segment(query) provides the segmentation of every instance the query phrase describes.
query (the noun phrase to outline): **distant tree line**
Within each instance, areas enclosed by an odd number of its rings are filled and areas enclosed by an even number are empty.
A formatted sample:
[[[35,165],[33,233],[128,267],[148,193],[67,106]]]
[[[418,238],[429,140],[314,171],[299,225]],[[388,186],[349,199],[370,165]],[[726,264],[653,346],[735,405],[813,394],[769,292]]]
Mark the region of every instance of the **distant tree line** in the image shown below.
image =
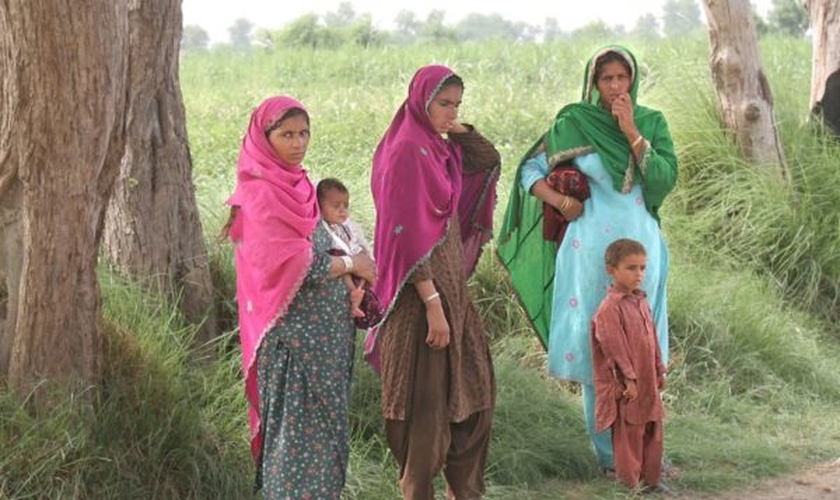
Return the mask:
[[[227,45],[233,50],[245,53],[256,47],[268,50],[278,47],[336,48],[347,45],[367,47],[394,44],[470,43],[497,40],[516,42],[540,42],[549,43],[569,39],[592,38],[614,38],[618,36],[632,36],[643,39],[653,39],[681,36],[705,29],[697,0],[667,0],[663,7],[663,14],[660,20],[651,13],[642,14],[629,29],[623,25],[607,25],[603,20],[597,20],[569,32],[561,31],[557,17],[547,17],[541,26],[507,20],[498,14],[471,13],[455,24],[445,24],[445,11],[434,10],[421,20],[413,11],[403,10],[394,18],[394,30],[382,30],[375,28],[370,13],[358,14],[349,2],[341,2],[336,11],[320,16],[313,13],[304,15],[278,29],[257,28],[252,22],[245,19],[238,19],[228,28],[229,40]],[[754,10],[755,21],[759,35],[804,36],[808,27],[808,13],[800,0],[772,0],[772,7],[765,20]],[[210,47],[210,37],[204,29],[196,25],[184,26],[181,44],[182,53],[205,50]]]

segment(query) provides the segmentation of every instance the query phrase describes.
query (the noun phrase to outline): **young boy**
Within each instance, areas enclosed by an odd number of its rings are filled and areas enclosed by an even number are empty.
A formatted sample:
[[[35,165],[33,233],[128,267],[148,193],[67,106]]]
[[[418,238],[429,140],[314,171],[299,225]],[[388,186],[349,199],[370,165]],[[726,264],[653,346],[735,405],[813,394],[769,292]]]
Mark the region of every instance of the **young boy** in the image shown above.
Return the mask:
[[[319,182],[316,188],[316,192],[323,222],[333,240],[333,248],[330,253],[334,255],[345,255],[349,256],[364,252],[370,254],[369,248],[361,228],[349,219],[349,191],[342,182],[334,178],[325,178]],[[372,293],[364,287],[366,283],[360,279],[357,283],[349,272],[343,278],[350,292],[351,308],[351,316],[357,320],[357,326],[362,327],[359,320],[364,317],[363,325],[378,321],[369,310],[367,314],[363,309],[362,304],[366,293]]]
[[[609,245],[605,253],[606,271],[614,280],[592,321],[591,336],[594,381],[596,393],[596,431],[601,432],[611,428],[617,478],[630,489],[641,486],[650,491],[665,491],[660,483],[663,448],[663,408],[660,392],[664,388],[666,369],[662,361],[650,305],[640,286],[644,278],[647,258],[644,246],[635,240],[619,239]]]

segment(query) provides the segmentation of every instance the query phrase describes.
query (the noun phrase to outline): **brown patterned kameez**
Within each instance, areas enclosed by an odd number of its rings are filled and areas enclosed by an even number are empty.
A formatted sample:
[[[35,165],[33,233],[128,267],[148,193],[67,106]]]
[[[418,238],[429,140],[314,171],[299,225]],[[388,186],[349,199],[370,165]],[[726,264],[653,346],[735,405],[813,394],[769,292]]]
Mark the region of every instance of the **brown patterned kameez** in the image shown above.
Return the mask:
[[[457,500],[479,498],[484,492],[483,472],[488,448],[495,392],[493,367],[484,328],[467,290],[467,279],[459,223],[457,215],[449,220],[449,228],[428,259],[417,267],[398,296],[393,310],[380,329],[379,339],[382,356],[382,405],[389,445],[400,466],[401,486],[405,499],[432,500],[432,481],[442,467],[452,494]],[[450,327],[450,344],[445,350],[433,350],[425,344],[428,329],[424,304],[412,283],[428,279],[433,280]],[[499,167],[500,157],[493,145],[472,128],[467,134],[450,134],[450,138],[462,146],[464,171]]]

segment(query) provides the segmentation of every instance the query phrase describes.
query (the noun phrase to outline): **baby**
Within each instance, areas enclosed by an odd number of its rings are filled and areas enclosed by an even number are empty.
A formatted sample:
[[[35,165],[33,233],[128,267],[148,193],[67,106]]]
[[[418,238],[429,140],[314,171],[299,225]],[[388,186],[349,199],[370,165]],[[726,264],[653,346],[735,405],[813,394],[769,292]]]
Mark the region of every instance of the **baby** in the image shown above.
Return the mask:
[[[369,246],[360,227],[349,219],[349,191],[342,182],[334,178],[325,178],[318,183],[316,191],[323,223],[333,239],[332,255],[354,255],[364,252],[370,255]],[[358,278],[354,278],[352,274],[346,273],[343,278],[350,292],[351,314],[352,318],[364,318],[368,316],[361,306],[366,292],[365,287],[366,283]],[[365,318],[373,321],[373,318]]]

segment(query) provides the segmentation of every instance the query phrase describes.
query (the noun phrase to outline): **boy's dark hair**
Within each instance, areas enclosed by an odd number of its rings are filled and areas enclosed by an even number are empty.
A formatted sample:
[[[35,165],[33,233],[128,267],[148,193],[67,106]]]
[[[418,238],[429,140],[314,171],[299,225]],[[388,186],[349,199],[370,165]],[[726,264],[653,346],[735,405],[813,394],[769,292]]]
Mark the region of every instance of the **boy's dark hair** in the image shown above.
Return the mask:
[[[622,238],[614,241],[608,246],[605,252],[605,263],[609,266],[617,266],[622,259],[630,255],[646,255],[646,248],[638,241],[626,238]]]
[[[335,178],[325,178],[318,182],[316,189],[317,198],[320,203],[323,200],[327,192],[334,190],[342,194],[349,194],[349,190],[347,188],[341,181]]]

